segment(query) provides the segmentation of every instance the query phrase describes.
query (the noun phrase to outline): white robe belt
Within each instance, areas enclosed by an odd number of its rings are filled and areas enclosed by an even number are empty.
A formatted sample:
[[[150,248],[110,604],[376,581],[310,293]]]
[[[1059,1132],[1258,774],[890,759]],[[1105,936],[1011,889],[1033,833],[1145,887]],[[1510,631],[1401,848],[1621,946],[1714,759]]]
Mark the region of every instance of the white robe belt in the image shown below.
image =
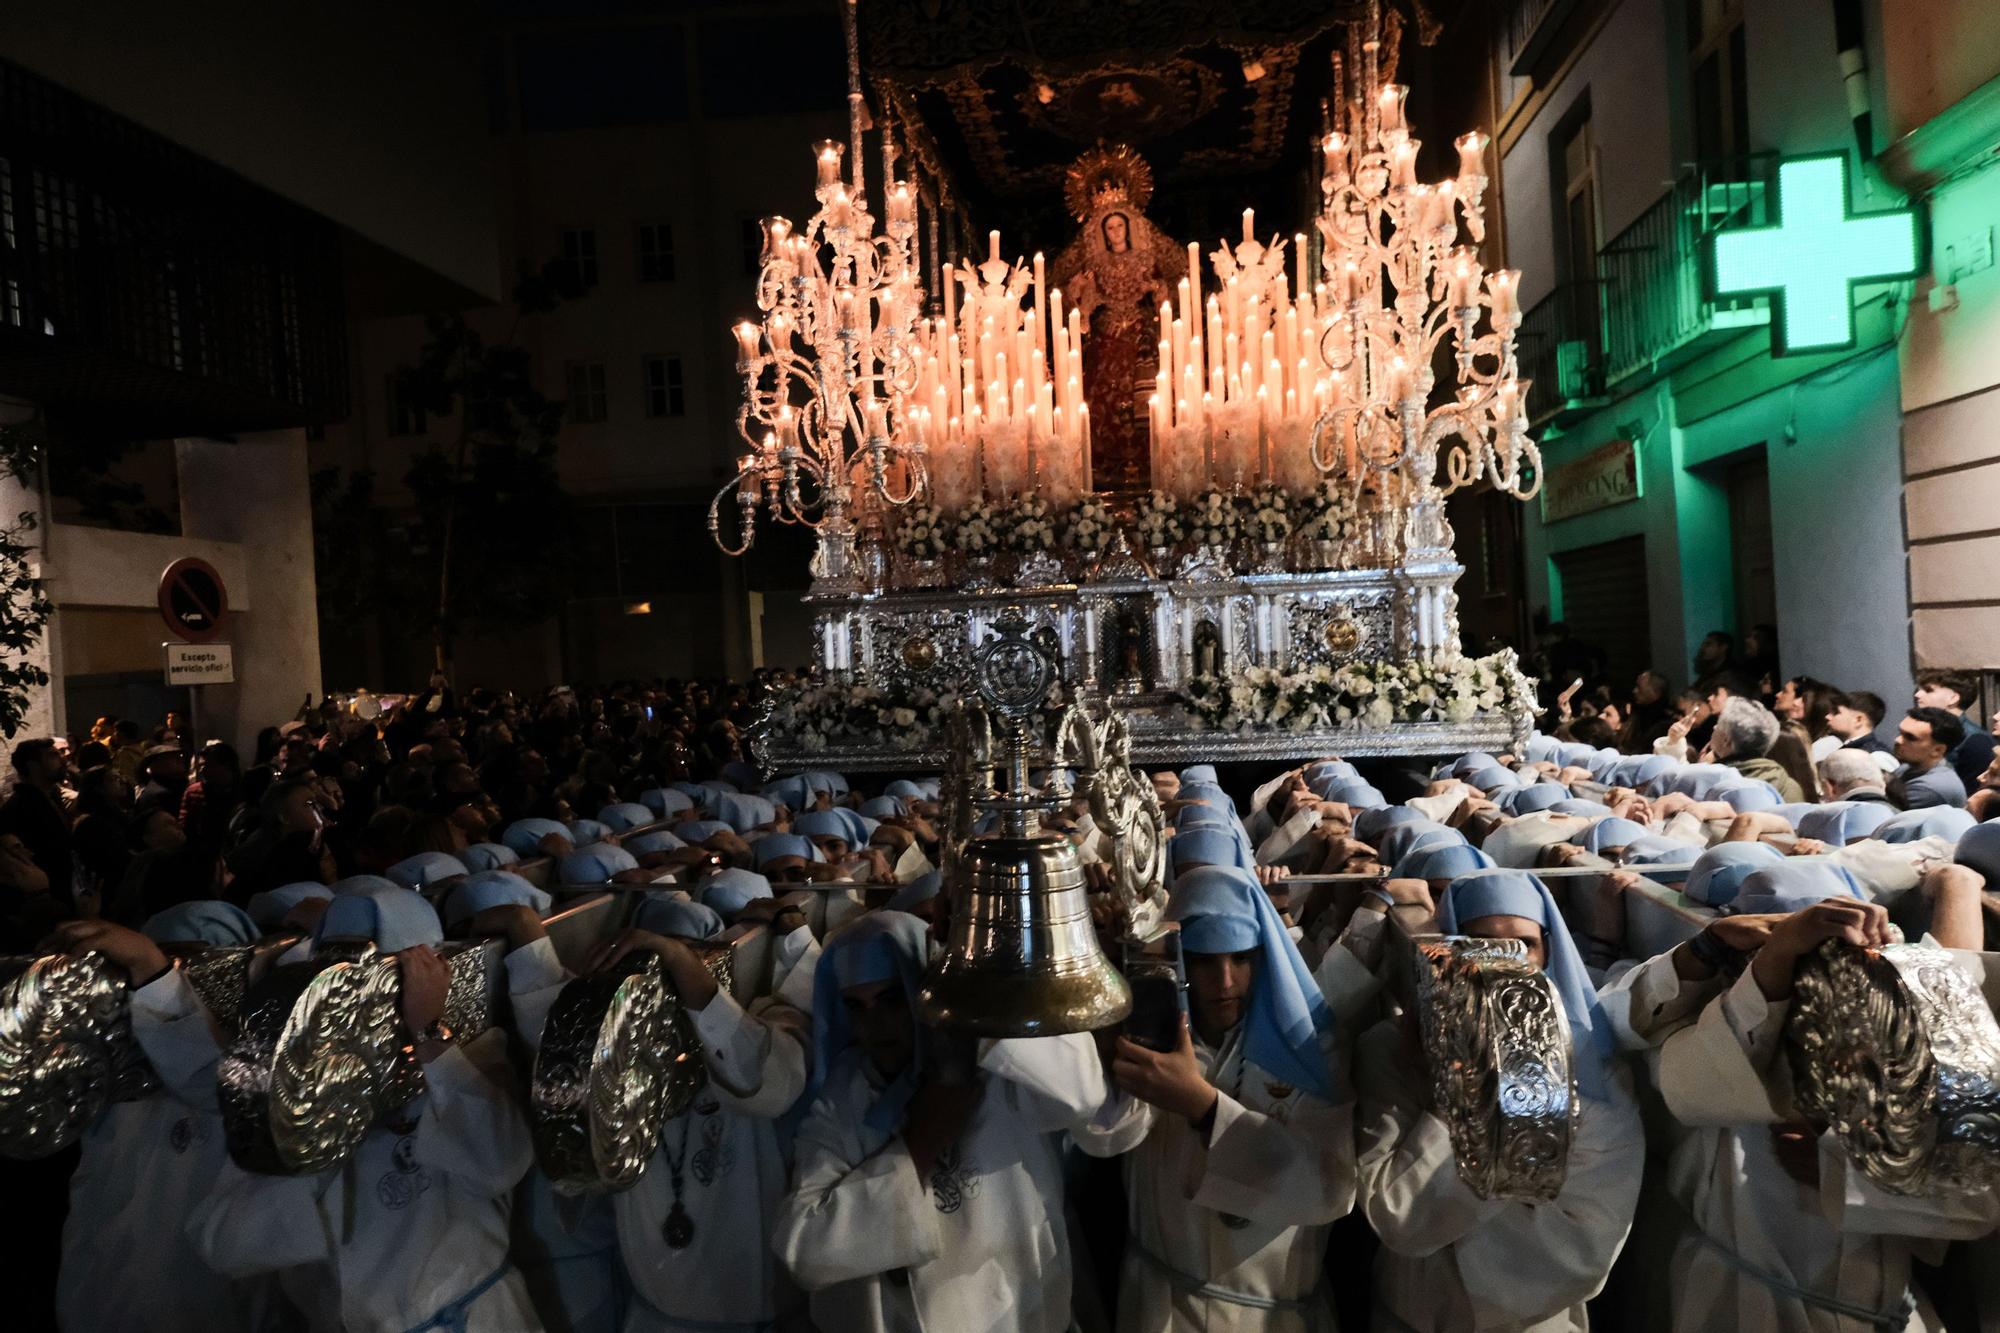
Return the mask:
[[[1133,1238],[1128,1237],[1126,1246],[1165,1276],[1172,1285],[1193,1294],[1238,1306],[1310,1315],[1317,1310],[1316,1297],[1325,1280],[1324,1270],[1313,1291],[1303,1298],[1292,1299],[1264,1296],[1224,1288],[1185,1272],[1172,1265]]]
[[[1750,1263],[1729,1246],[1706,1231],[1684,1206],[1679,1209],[1693,1236],[1743,1274],[1770,1289],[1806,1304],[1889,1333],[1902,1333],[1917,1308],[1915,1300],[1906,1289],[1898,1306],[1892,1309],[1878,1311],[1800,1286]]]
[[[464,1294],[440,1308],[430,1319],[406,1331],[406,1333],[431,1333],[436,1329],[445,1333],[466,1333],[471,1305],[505,1277],[511,1266],[511,1261],[503,1261],[495,1270]]]

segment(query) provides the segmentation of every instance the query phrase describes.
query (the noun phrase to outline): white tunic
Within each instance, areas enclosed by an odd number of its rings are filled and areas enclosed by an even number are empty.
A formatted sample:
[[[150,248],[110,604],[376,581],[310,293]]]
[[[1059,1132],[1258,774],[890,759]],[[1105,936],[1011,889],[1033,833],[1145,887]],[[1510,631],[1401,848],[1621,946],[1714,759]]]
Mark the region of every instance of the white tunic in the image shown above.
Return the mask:
[[[779,1219],[775,1243],[779,1256],[811,1297],[811,1316],[822,1333],[1062,1333],[1071,1325],[1071,1265],[1063,1214],[1063,1188],[1058,1133],[1083,1126],[1104,1104],[1106,1089],[1097,1052],[1089,1034],[993,1042],[980,1056],[982,1095],[958,1143],[938,1160],[928,1178],[920,1177],[900,1135],[883,1136],[862,1124],[875,1093],[869,1067],[857,1048],[838,1061],[798,1134],[796,1182]]]
[[[664,1125],[660,1145],[636,1186],[609,1199],[618,1244],[635,1298],[623,1324],[628,1333],[676,1329],[753,1328],[798,1310],[803,1299],[777,1264],[771,1245],[772,1222],[787,1188],[790,1162],[777,1124],[805,1088],[806,1017],[795,1008],[770,999],[756,1000],[748,1010],[723,991],[702,1010],[689,1012],[703,1049],[709,1080],[688,1111]],[[538,1049],[542,1022],[561,985],[538,985],[531,968],[554,969],[554,977],[564,976],[551,950],[523,950],[509,959],[523,958],[512,983],[526,993],[515,997],[517,1019]],[[662,1228],[675,1200],[672,1163],[682,1162],[681,1202],[693,1225],[693,1242],[683,1250],[668,1247]],[[801,928],[779,942],[781,986],[797,973],[797,964],[812,945],[809,931]]]
[[[217,1109],[214,1066],[220,1052],[201,999],[177,968],[131,994],[133,1033],[162,1082],[158,1090],[138,1101],[113,1104],[86,1130],[71,1186],[58,1285],[58,1315],[63,1328],[94,1333],[225,1333],[291,1326],[282,1298],[271,1278],[226,1279],[202,1260],[179,1226],[228,1159],[222,1121]]]
[[[630,1303],[629,1285],[619,1253],[610,1199],[602,1194],[567,1197],[557,1194],[550,1179],[537,1162],[518,1186],[512,1220],[513,1255],[544,1323],[562,1333],[619,1333]],[[529,1053],[538,1052],[547,1013],[572,975],[559,961],[552,941],[545,937],[505,955],[511,1009],[516,1031]]]
[[[496,1028],[442,1054],[425,1067],[426,1092],[407,1107],[373,1125],[347,1164],[312,1176],[263,1176],[226,1164],[187,1224],[196,1249],[219,1271],[239,1276],[276,1271],[287,1296],[307,1316],[315,1333],[398,1333],[426,1326],[444,1310],[500,1274],[468,1307],[468,1333],[516,1333],[541,1329],[521,1277],[508,1266],[510,1195],[532,1163],[532,1147],[506,1052],[507,1033]]]
[[[1429,1333],[1486,1330],[1553,1332],[1588,1328],[1584,1303],[1601,1289],[1630,1228],[1644,1162],[1644,1143],[1635,1106],[1613,1073],[1607,1101],[1585,1101],[1569,1153],[1566,1180],[1556,1201],[1544,1204],[1481,1199],[1459,1179],[1447,1126],[1425,1107],[1421,1065],[1412,1068],[1398,1024],[1384,1021],[1363,1034],[1356,1047],[1359,1202],[1382,1243],[1376,1266],[1376,1326]]]
[[[1217,1051],[1198,1045],[1197,1056],[1219,1094],[1212,1131],[1206,1144],[1190,1122],[1119,1092],[1076,1141],[1097,1157],[1123,1153],[1130,1226],[1120,1287],[1118,1326],[1122,1333],[1330,1332],[1336,1325],[1323,1273],[1329,1227],[1353,1207],[1355,1184],[1351,1099],[1328,1101],[1285,1084],[1258,1066],[1242,1061],[1240,1029]],[[1331,1033],[1323,1049],[1330,1068],[1337,1067]]]
[[[1672,1264],[1673,1328],[1684,1333],[1728,1327],[1786,1333],[1859,1333],[1875,1327],[1924,1328],[1904,1304],[1911,1254],[1941,1249],[1942,1241],[1978,1237],[2000,1224],[2000,1198],[1926,1199],[1889,1195],[1852,1168],[1832,1133],[1819,1138],[1817,1190],[1788,1174],[1773,1146],[1770,1125],[1793,1118],[1789,1064],[1779,1052],[1788,1001],[1768,1002],[1748,970],[1695,1023],[1669,1036],[1661,1051],[1659,1079],[1667,1105],[1690,1131],[1672,1155],[1669,1188],[1688,1218]]]

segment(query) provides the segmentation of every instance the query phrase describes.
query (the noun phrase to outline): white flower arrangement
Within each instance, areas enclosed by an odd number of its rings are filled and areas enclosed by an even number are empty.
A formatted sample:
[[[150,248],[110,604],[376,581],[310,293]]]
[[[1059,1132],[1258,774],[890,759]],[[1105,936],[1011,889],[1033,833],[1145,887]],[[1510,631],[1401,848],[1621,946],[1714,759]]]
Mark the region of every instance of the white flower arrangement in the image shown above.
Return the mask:
[[[1074,552],[1089,558],[1100,556],[1109,546],[1116,530],[1114,515],[1109,505],[1094,495],[1085,498],[1070,512],[1064,534],[1065,545]]]
[[[1250,535],[1259,542],[1272,543],[1285,541],[1293,531],[1293,511],[1296,503],[1282,487],[1267,483],[1253,491],[1248,500],[1248,524]]]
[[[954,543],[962,553],[973,556],[987,556],[996,551],[1000,544],[1000,515],[995,508],[983,500],[974,500],[958,516],[954,532]]]
[[[914,560],[929,561],[942,558],[947,545],[942,514],[936,506],[925,503],[904,507],[895,534],[896,547],[907,557]]]
[[[777,693],[769,723],[772,733],[795,740],[802,750],[817,753],[831,747],[867,747],[913,752],[941,745],[954,696],[920,686],[894,694],[874,685],[823,682]]]
[[[1195,497],[1187,521],[1188,534],[1199,546],[1228,547],[1236,541],[1239,531],[1237,504],[1234,496],[1218,489],[1212,489]]]
[[[1052,550],[1056,543],[1056,527],[1047,501],[1038,494],[1030,492],[1020,496],[1000,514],[1002,544],[1008,549],[1023,554]]]
[[[1240,731],[1307,731],[1346,726],[1376,730],[1398,722],[1466,722],[1479,715],[1532,707],[1534,684],[1522,673],[1512,649],[1483,658],[1459,658],[1450,662],[1376,661],[1350,663],[1334,668],[1319,664],[1291,673],[1256,665],[1224,677],[1204,676],[1191,681],[1180,697],[1183,706],[1201,729]]]
[[[1185,538],[1186,530],[1178,503],[1164,492],[1152,490],[1139,500],[1135,514],[1135,526],[1143,545],[1154,550],[1177,546]]]
[[[1351,488],[1339,479],[1329,478],[1320,482],[1315,489],[1299,502],[1301,508],[1311,516],[1302,526],[1303,534],[1312,541],[1343,542],[1354,536],[1358,522],[1357,506]]]

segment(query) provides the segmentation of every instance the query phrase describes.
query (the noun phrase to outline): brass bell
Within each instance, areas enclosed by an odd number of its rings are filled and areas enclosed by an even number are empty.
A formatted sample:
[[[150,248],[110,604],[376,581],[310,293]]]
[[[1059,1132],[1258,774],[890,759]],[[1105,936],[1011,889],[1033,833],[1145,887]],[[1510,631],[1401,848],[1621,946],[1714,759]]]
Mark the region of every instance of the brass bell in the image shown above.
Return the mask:
[[[949,938],[922,991],[919,1007],[926,1021],[996,1037],[1042,1036],[1091,1030],[1122,1021],[1131,1010],[1130,988],[1101,951],[1090,912],[1082,866],[1068,838],[1036,830],[1023,836],[1009,833],[971,839],[962,852],[959,881],[947,885],[953,904]]]
[[[1041,831],[1038,813],[1062,793],[1043,794],[1030,786],[1028,719],[1043,706],[1056,672],[1048,647],[1029,636],[1025,615],[1011,607],[997,621],[998,636],[977,654],[976,676],[982,701],[1008,723],[1008,789],[996,795],[991,789],[991,754],[972,742],[973,727],[955,726],[946,789],[945,878],[952,916],[946,948],[927,974],[918,1007],[924,1021],[992,1037],[1031,1037],[1087,1031],[1119,1022],[1131,1011],[1130,987],[1102,953],[1091,917],[1081,861],[1067,837]],[[993,834],[967,838],[973,805],[996,813],[1000,828]]]

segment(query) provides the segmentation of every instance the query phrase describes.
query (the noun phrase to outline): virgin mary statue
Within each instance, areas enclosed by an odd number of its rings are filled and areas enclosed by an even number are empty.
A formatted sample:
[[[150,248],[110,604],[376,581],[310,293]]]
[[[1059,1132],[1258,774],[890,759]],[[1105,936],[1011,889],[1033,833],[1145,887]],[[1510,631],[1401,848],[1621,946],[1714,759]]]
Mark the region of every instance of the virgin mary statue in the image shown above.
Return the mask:
[[[1064,198],[1082,229],[1056,260],[1050,277],[1083,323],[1084,390],[1090,413],[1092,484],[1097,491],[1139,491],[1151,485],[1146,395],[1152,392],[1156,372],[1158,308],[1185,273],[1185,254],[1143,214],[1152,192],[1150,168],[1131,148],[1121,145],[1087,152],[1068,169]]]

